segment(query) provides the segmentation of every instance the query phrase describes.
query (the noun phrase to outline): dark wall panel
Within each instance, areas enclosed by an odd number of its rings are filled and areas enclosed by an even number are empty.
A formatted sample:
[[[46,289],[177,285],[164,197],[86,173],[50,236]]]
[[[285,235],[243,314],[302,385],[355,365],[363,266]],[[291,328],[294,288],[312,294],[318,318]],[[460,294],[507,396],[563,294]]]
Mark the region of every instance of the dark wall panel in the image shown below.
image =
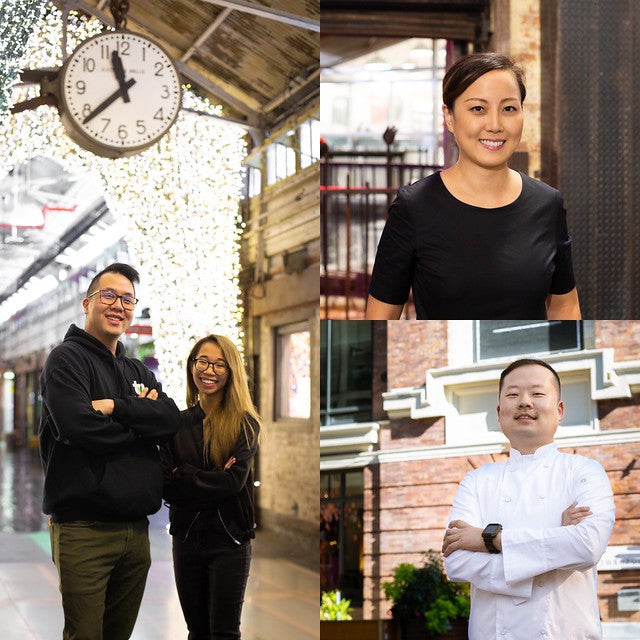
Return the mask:
[[[640,3],[635,0],[560,0],[557,4],[557,72],[555,90],[556,137],[558,153],[558,186],[565,197],[574,244],[574,262],[584,318],[640,318],[640,81],[637,76],[640,39]]]

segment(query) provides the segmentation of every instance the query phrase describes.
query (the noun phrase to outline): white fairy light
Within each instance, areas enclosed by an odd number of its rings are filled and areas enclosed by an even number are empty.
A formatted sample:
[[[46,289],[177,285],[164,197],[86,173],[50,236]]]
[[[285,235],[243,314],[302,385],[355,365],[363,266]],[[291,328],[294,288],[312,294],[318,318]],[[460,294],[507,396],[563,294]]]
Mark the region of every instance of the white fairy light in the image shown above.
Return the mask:
[[[0,115],[7,113],[10,106],[12,86],[16,80],[22,65],[28,37],[38,25],[46,0],[0,0]]]
[[[140,267],[150,299],[143,302],[150,307],[154,331],[155,349],[166,391],[182,404],[184,396],[184,360],[194,341],[210,333],[225,334],[240,347],[242,342],[241,322],[242,314],[238,276],[240,270],[239,245],[242,229],[238,203],[242,185],[242,160],[246,152],[242,128],[184,110],[170,131],[157,144],[140,154],[115,160],[98,157],[76,145],[66,133],[55,108],[42,105],[36,109],[12,115],[0,124],[0,175],[36,156],[51,156],[70,172],[88,171],[101,177],[107,205],[124,227],[127,244],[135,264]],[[28,42],[28,66],[32,68],[60,66],[61,13],[49,6],[41,29]],[[87,20],[71,15],[68,26],[69,50],[101,29],[96,19]],[[221,110],[185,87],[183,107],[207,113],[220,114]],[[15,101],[34,96],[33,89],[22,88]]]

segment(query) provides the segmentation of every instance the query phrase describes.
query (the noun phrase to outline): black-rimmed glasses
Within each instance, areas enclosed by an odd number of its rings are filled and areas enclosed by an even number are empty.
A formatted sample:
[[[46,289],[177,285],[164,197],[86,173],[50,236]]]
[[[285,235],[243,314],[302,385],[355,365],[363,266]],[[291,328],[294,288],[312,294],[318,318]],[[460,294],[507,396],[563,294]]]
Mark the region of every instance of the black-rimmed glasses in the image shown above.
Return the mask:
[[[100,294],[100,301],[104,304],[109,305],[113,305],[117,299],[120,299],[123,308],[129,310],[133,310],[139,299],[127,294],[123,295],[119,295],[112,291],[108,290],[99,290],[87,296],[88,299],[97,294]]]
[[[223,362],[210,362],[207,360],[199,358],[193,358],[192,361],[196,369],[201,372],[206,372],[211,366],[214,373],[218,375],[222,375],[226,374],[230,370],[227,364]]]

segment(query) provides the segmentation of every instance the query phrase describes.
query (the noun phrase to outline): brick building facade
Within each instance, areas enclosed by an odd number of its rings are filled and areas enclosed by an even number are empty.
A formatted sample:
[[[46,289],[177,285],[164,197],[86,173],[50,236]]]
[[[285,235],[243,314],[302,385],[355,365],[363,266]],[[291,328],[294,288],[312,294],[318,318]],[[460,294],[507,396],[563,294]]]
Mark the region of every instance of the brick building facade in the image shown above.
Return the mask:
[[[494,420],[499,372],[516,357],[532,355],[549,361],[561,375],[567,415],[556,436],[560,450],[597,459],[607,470],[615,496],[616,524],[606,553],[599,565],[600,612],[604,623],[622,638],[640,637],[640,610],[632,602],[640,586],[640,566],[636,547],[640,544],[640,398],[640,321],[587,321],[563,324],[576,329],[576,342],[558,349],[550,337],[546,354],[537,340],[541,331],[551,336],[553,323],[493,323],[499,335],[515,335],[513,355],[480,358],[479,336],[487,327],[472,321],[371,322],[373,374],[371,423],[377,426],[377,442],[363,441],[339,449],[335,432],[330,442],[321,432],[321,471],[334,474],[339,469],[362,469],[363,497],[362,522],[362,614],[365,619],[388,617],[389,604],[380,585],[390,578],[394,567],[402,562],[421,563],[424,550],[440,548],[446,520],[459,482],[470,469],[508,456],[508,447]],[[384,385],[382,409],[375,399]]]

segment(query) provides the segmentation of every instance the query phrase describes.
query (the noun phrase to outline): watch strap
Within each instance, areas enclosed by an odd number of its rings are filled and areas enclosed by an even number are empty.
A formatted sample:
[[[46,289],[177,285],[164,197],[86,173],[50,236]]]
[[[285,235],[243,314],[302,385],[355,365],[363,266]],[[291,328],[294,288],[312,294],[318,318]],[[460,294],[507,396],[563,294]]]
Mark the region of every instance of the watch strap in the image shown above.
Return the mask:
[[[486,548],[489,553],[493,553],[496,554],[501,552],[494,544],[494,539],[502,529],[502,525],[490,524],[486,526],[482,533],[482,537]],[[491,527],[495,527],[499,527],[494,532],[490,532],[487,530]]]

